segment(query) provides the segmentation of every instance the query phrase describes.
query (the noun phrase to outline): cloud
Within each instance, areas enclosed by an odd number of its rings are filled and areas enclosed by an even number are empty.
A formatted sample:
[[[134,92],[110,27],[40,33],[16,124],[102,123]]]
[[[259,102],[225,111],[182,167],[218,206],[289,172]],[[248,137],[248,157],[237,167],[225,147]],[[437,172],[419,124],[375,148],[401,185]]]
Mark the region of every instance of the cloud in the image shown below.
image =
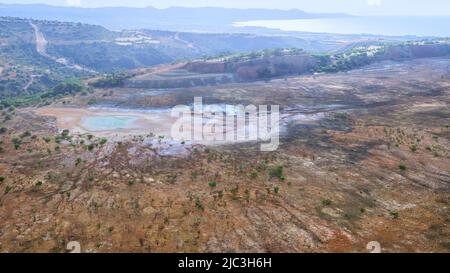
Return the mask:
[[[370,6],[380,6],[382,5],[382,1],[384,0],[367,0],[367,4]]]
[[[81,6],[82,2],[81,4],[81,0],[66,0],[66,4],[70,6]]]

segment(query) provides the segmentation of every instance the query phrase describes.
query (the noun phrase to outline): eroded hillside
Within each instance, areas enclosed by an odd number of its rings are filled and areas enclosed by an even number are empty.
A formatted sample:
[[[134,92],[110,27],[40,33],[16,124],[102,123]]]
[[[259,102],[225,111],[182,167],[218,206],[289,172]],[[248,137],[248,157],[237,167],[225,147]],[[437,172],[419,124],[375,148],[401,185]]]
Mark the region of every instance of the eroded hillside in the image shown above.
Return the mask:
[[[384,252],[449,252],[450,114],[450,78],[447,58],[418,59],[401,63],[385,62],[344,73],[298,76],[266,82],[222,85],[213,89],[206,87],[160,90],[157,96],[145,89],[133,88],[95,89],[91,94],[68,96],[45,108],[50,116],[38,116],[33,109],[4,109],[1,123],[0,194],[0,252],[64,252],[68,241],[80,241],[83,251],[94,252],[331,252],[364,252],[369,241],[379,241]],[[58,114],[51,109],[62,108],[76,109],[103,106],[128,109],[145,109],[191,103],[194,96],[202,96],[206,103],[279,104],[282,110],[284,129],[281,147],[275,152],[263,154],[255,143],[218,146],[207,146],[172,141],[154,131],[118,140],[93,134],[80,134],[57,127]]]

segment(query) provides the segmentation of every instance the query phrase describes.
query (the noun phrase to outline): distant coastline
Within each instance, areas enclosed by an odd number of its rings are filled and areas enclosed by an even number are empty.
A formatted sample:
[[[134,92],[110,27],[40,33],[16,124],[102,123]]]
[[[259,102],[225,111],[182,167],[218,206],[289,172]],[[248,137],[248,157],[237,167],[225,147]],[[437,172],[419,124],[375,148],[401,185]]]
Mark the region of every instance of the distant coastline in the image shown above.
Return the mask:
[[[450,37],[450,16],[378,16],[358,17],[353,17],[322,18],[312,19],[288,20],[264,20],[241,22],[237,22],[232,25],[235,27],[261,27],[286,31],[312,32],[319,33],[354,34],[365,34],[395,36],[415,36],[438,37]]]

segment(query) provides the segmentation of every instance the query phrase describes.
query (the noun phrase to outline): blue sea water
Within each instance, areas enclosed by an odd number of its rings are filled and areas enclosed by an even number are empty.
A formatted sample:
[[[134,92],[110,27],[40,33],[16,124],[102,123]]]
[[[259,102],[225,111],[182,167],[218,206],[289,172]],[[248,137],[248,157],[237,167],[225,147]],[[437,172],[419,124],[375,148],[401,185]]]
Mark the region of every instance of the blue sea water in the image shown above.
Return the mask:
[[[243,27],[247,26],[252,27],[263,27],[288,31],[316,32],[321,33],[358,34],[368,34],[392,36],[415,36],[438,37],[450,37],[450,16],[384,16],[380,17],[374,16],[366,17],[349,17],[335,18],[313,19],[291,20],[268,20],[241,22],[236,22],[233,26]]]
[[[83,127],[90,131],[108,131],[120,129],[125,129],[133,127],[133,123],[138,119],[137,117],[127,116],[90,116],[92,117],[87,117],[83,119],[81,123]]]

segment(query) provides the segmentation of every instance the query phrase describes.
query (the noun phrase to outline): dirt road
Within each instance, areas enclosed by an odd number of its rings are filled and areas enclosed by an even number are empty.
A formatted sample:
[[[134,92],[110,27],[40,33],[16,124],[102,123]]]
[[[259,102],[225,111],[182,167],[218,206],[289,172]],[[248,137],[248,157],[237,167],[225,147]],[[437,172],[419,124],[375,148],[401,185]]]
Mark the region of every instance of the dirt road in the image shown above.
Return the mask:
[[[87,71],[92,73],[96,73],[95,71],[81,66],[76,64],[70,64],[70,63],[67,59],[63,58],[59,58],[48,54],[47,50],[48,42],[45,37],[43,33],[40,31],[39,27],[30,21],[29,23],[32,28],[34,29],[35,35],[36,49],[39,54],[58,63],[66,66],[70,68],[80,70]]]

